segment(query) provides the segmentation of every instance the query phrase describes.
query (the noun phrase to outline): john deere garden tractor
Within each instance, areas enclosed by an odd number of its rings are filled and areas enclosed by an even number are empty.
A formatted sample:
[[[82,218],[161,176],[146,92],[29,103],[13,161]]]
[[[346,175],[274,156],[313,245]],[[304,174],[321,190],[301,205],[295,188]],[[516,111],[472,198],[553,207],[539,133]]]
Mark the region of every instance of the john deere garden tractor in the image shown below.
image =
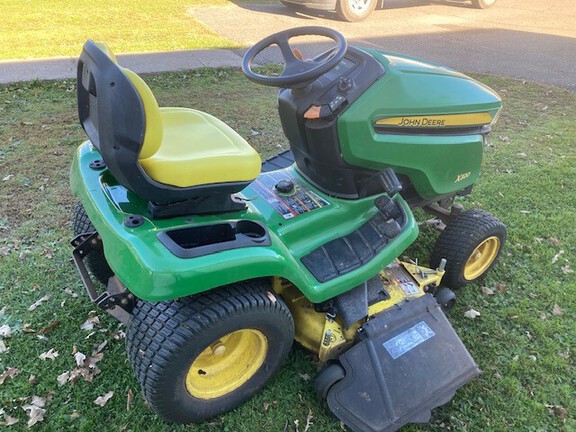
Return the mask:
[[[432,409],[449,401],[458,388],[481,373],[444,315],[456,298],[452,290],[482,277],[495,262],[507,237],[504,225],[486,211],[467,210],[453,203],[456,196],[468,194],[479,176],[485,137],[498,117],[502,102],[490,88],[451,69],[401,55],[350,46],[339,32],[323,27],[302,27],[275,33],[256,44],[244,55],[243,72],[255,83],[279,87],[278,112],[290,149],[262,163],[258,153],[229,126],[207,113],[188,108],[160,108],[144,80],[121,66],[105,44],[87,41],[78,63],[78,106],[80,121],[89,139],[78,148],[71,169],[71,189],[80,201],[73,215],[73,256],[90,299],[128,326],[126,345],[132,367],[152,408],[166,420],[179,423],[198,422],[234,409],[262,388],[287,357],[294,340],[317,355],[324,365],[316,380],[316,388],[332,412],[353,431],[394,431],[407,423],[428,421]],[[436,241],[429,267],[397,258],[417,239],[419,230],[412,211],[419,207],[441,218],[447,226]],[[333,48],[308,60],[289,44],[292,37],[317,34],[333,40]],[[284,70],[275,77],[254,68],[256,55],[275,45],[284,57]]]

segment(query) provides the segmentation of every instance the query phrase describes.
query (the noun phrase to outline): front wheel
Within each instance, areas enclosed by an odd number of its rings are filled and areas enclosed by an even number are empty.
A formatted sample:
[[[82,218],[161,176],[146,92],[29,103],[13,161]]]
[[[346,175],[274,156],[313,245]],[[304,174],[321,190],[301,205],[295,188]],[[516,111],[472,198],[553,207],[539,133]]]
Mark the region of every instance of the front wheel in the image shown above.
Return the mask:
[[[492,6],[496,3],[496,0],[472,0],[472,5],[474,8],[481,9],[485,9]]]
[[[228,411],[243,403],[264,386],[289,353],[294,335],[294,326],[290,312],[282,300],[270,292],[264,281],[249,281],[220,288],[194,296],[173,301],[157,303],[140,302],[136,304],[126,338],[128,355],[146,398],[154,410],[162,417],[170,421],[184,424],[201,421]]]
[[[488,212],[481,210],[469,210],[462,213],[447,226],[438,238],[431,255],[430,263],[431,267],[438,267],[443,257],[447,260],[446,272],[442,279],[442,283],[452,289],[457,289],[484,276],[493,266],[501,251],[507,237],[507,231],[505,225]]]
[[[357,22],[365,19],[373,12],[376,7],[376,0],[337,0],[336,11],[338,15],[342,20],[350,22]]]

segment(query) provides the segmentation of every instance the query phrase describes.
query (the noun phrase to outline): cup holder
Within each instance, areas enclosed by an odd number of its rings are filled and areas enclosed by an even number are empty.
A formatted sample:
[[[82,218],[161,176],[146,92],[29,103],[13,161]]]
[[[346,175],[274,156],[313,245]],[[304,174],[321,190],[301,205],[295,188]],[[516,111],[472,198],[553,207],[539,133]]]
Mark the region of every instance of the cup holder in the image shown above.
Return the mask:
[[[242,221],[237,221],[235,231],[238,234],[242,234],[256,241],[262,241],[266,237],[267,233],[266,229],[261,225],[253,221],[244,220]]]
[[[267,246],[271,244],[267,228],[258,222],[247,220],[229,222],[164,231],[158,234],[158,240],[175,255],[182,258],[192,258],[228,250],[254,246]]]

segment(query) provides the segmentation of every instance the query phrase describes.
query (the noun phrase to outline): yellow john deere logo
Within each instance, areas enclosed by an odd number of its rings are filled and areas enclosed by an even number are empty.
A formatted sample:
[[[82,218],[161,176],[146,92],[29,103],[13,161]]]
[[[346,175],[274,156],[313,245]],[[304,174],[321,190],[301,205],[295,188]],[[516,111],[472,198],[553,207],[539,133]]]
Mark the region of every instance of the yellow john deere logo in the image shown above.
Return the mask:
[[[458,175],[455,181],[455,183],[457,183],[471,176],[471,172],[467,172]]]
[[[420,127],[428,128],[457,127],[461,127],[480,126],[490,124],[493,119],[489,113],[485,112],[481,113],[443,115],[419,116],[406,116],[382,118],[375,121],[375,126],[411,127],[409,128]]]

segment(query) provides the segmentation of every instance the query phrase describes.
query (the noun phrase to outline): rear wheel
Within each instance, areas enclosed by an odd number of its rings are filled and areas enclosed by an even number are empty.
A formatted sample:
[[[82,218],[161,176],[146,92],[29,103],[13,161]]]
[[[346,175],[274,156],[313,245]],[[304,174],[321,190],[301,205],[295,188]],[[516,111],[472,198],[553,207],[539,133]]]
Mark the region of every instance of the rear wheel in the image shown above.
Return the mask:
[[[249,281],[224,287],[194,296],[173,301],[157,303],[139,302],[134,309],[126,340],[128,355],[146,398],[155,411],[165,419],[179,423],[197,422],[229,411],[244,402],[261,389],[286,358],[291,347],[294,334],[294,326],[290,312],[280,298],[271,293],[266,283],[262,281]]]
[[[465,285],[482,277],[491,269],[499,255],[506,240],[507,236],[506,228],[502,222],[488,212],[481,210],[469,210],[462,213],[448,225],[438,238],[431,256],[430,263],[431,267],[438,267],[442,258],[447,259],[446,272],[442,280],[442,284],[454,289],[460,288]]]
[[[483,9],[485,9],[492,6],[496,3],[496,0],[472,0],[472,4],[474,8]]]
[[[113,272],[109,266],[102,250],[94,250],[86,255],[85,260],[86,266],[96,279],[103,284],[106,285],[110,277],[113,276]],[[82,234],[92,233],[96,231],[89,218],[82,204],[78,203],[73,211],[72,222],[72,228],[75,236]]]
[[[357,22],[366,19],[375,9],[377,0],[337,0],[336,11],[342,20],[350,22]]]

